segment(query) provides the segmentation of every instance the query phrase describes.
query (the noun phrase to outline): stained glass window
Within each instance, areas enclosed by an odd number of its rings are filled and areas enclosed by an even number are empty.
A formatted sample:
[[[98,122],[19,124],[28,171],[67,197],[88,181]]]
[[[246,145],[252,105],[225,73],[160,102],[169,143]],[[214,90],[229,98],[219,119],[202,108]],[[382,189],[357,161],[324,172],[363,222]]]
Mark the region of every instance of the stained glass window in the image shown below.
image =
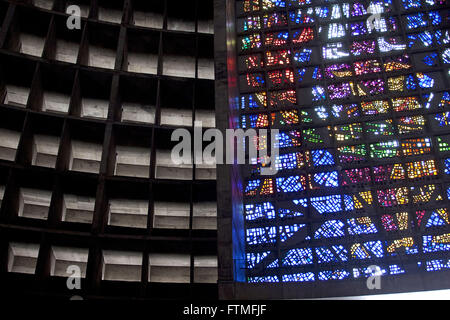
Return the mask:
[[[242,186],[245,245],[245,262],[248,282],[306,282],[340,280],[368,277],[375,274],[397,276],[423,271],[450,270],[450,257],[425,257],[426,253],[450,253],[450,215],[448,203],[450,199],[450,185],[447,178],[450,174],[450,95],[448,85],[450,58],[450,32],[444,28],[448,22],[443,0],[386,0],[339,2],[328,0],[315,3],[311,0],[240,0],[241,6],[237,19],[237,63],[239,96],[235,101],[241,128],[279,128],[274,145],[281,150],[274,158],[276,173],[272,176],[261,176],[266,156],[252,158],[249,170],[243,170]],[[268,152],[271,138],[255,138],[252,144]],[[412,262],[407,265],[399,258],[407,254]],[[380,266],[377,270],[370,269],[374,258]],[[374,13],[380,13],[380,19],[369,20]]]

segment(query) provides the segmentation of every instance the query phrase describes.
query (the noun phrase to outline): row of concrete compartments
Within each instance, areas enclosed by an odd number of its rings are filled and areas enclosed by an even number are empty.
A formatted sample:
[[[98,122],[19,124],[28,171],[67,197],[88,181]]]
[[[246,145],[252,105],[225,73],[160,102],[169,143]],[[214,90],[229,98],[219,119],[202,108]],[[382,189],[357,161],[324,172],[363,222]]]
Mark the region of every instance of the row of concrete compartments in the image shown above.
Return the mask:
[[[145,229],[147,226],[149,207],[149,200],[123,199],[108,199],[108,225],[113,226]],[[189,229],[190,221],[190,204],[181,202],[154,201],[152,227],[160,229]],[[48,220],[49,209],[51,204],[52,192],[48,190],[35,189],[29,188],[18,188],[18,210],[17,215],[24,218],[44,220]],[[95,197],[80,196],[72,194],[63,194],[62,221],[74,223],[84,223],[88,224],[92,223],[95,206]],[[213,230],[217,229],[217,203],[212,202],[198,202],[193,204],[192,219],[192,229],[197,230]],[[5,187],[0,185],[0,207],[4,197]]]
[[[130,24],[140,27],[149,28],[162,29],[163,27],[164,17],[162,12],[157,12],[141,11],[135,9],[132,14],[132,18]],[[184,18],[173,16],[168,13],[167,22],[167,30],[187,32],[195,32],[195,27],[196,23],[194,19]],[[98,11],[98,20],[113,23],[120,24],[122,21],[123,11],[121,10],[99,6]],[[198,19],[198,33],[214,34],[214,23],[211,10],[211,19]],[[54,4],[54,0],[33,0],[33,3],[36,7],[47,10],[52,10]],[[84,18],[88,18],[90,7],[86,4],[77,4],[81,10],[80,15]]]
[[[196,78],[196,60],[194,56],[186,56],[181,53],[178,55],[162,55],[163,66],[162,75],[169,76],[191,78]],[[139,53],[127,51],[127,63],[124,71],[139,73],[156,75],[158,67],[158,53]],[[88,51],[89,52],[87,66],[109,69],[114,69],[116,60],[116,49],[102,47],[91,44]],[[42,56],[45,42],[45,38],[33,34],[21,33],[19,52],[25,54],[40,57]],[[57,38],[55,60],[76,64],[80,45],[77,43]],[[214,71],[214,58],[199,58],[197,66],[197,79],[203,79],[214,80],[215,76]]]
[[[149,178],[151,152],[150,148],[146,148],[129,146],[116,146],[115,157],[114,175],[130,177]],[[100,165],[102,158],[102,145],[100,144],[76,140],[70,141],[70,158],[68,166],[68,170],[98,174],[100,169]],[[55,136],[43,135],[33,135],[33,140],[32,165],[50,168],[55,168],[60,146],[60,138]],[[155,178],[160,179],[183,180],[192,180],[193,176],[193,164],[174,164],[171,157],[171,150],[156,150]],[[0,128],[0,160],[15,161],[17,151],[21,134],[20,132]],[[215,164],[207,164],[206,163],[196,165],[196,178],[200,180],[216,180],[216,168]]]
[[[125,122],[147,124],[154,124],[156,110],[155,106],[139,103],[123,102],[121,110],[121,121]],[[62,114],[69,114],[70,95],[56,92],[44,92],[41,111]],[[108,116],[109,105],[109,101],[100,99],[90,98],[81,98],[81,112],[80,116],[93,119],[106,120]],[[193,117],[192,110],[187,109],[169,108],[161,108],[161,117],[160,124],[172,126],[192,126],[193,122]],[[7,84],[5,97],[3,102],[12,106],[25,108],[27,104],[30,92],[30,88],[16,86]],[[195,110],[195,121],[201,121],[204,128],[215,128],[215,114],[214,110]]]
[[[149,254],[149,273],[148,282],[173,283],[190,283],[190,274],[191,268],[194,268],[194,283],[217,283],[217,256],[194,256],[194,262],[192,267],[189,254],[161,254]],[[143,258],[142,252],[102,250],[102,280],[119,281],[140,282]],[[70,266],[78,266],[82,277],[85,278],[88,259],[89,250],[85,248],[75,248],[52,246],[50,257],[51,261],[50,266],[50,276],[65,277],[73,276],[72,272],[67,272]],[[35,274],[40,244],[20,243],[13,242],[9,244],[8,261],[8,271],[16,273]]]

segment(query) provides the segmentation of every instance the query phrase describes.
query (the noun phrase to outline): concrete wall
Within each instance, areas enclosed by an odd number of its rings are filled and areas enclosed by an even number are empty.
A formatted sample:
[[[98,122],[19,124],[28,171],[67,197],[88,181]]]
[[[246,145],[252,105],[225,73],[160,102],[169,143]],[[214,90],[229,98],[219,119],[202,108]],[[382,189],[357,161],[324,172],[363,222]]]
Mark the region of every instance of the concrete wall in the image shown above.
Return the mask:
[[[68,222],[81,223],[92,223],[95,205],[95,198],[82,197],[74,195],[64,194],[63,199],[63,204],[62,221]]]
[[[201,202],[199,203],[193,203],[193,224],[192,229],[200,229],[217,230],[217,202]]]
[[[198,78],[203,79],[214,80],[215,78],[214,61],[213,59],[199,58],[198,61]]]
[[[166,108],[162,108],[161,111],[161,125],[184,126],[192,126],[192,111],[187,109],[178,109]]]
[[[168,18],[167,25],[167,29],[169,30],[180,31],[191,32],[195,32],[195,21],[191,20],[184,20],[179,18],[169,17]]]
[[[0,207],[1,207],[4,196],[5,190],[5,186],[1,185],[0,186]]]
[[[195,113],[195,120],[197,121],[201,121],[204,128],[214,128],[216,127],[215,116],[215,112],[211,110],[196,110]]]

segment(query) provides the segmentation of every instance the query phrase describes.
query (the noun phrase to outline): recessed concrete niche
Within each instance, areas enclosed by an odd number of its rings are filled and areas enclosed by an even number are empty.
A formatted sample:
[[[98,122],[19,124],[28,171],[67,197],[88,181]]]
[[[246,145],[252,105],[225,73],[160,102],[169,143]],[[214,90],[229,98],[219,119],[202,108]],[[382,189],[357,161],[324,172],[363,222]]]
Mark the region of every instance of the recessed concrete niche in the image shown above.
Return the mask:
[[[31,34],[21,33],[20,36],[20,43],[21,43],[19,52],[21,53],[39,57],[41,57],[43,52],[45,42],[45,38]]]
[[[195,78],[195,57],[191,56],[171,55],[164,55],[163,60],[163,75],[180,77]]]
[[[54,2],[54,0],[33,0],[34,7],[35,6],[44,9],[48,10],[52,10]]]
[[[162,29],[163,27],[163,15],[159,13],[150,12],[134,11],[133,17],[134,19],[134,25],[136,26],[149,28],[153,28]]]
[[[157,74],[158,62],[158,55],[154,54],[149,54],[129,52],[127,58],[128,56],[128,71],[131,72],[149,74]]]
[[[149,282],[170,283],[190,283],[190,256],[187,254],[149,254]]]
[[[203,79],[214,80],[215,78],[214,60],[213,59],[199,58],[198,61],[198,77],[199,79]]]
[[[156,178],[161,179],[187,180],[192,180],[193,165],[187,164],[174,164],[171,158],[171,151],[161,150],[156,150],[156,161],[155,172]]]
[[[123,146],[116,146],[116,157],[115,170],[114,174],[118,176],[124,176],[137,177],[148,178],[150,171],[150,149],[137,147]]]
[[[197,164],[196,167],[196,179],[201,180],[216,180],[216,164],[209,164],[203,163],[205,164]]]
[[[195,115],[195,120],[197,121],[201,121],[202,123],[202,127],[207,128],[215,128],[216,126],[215,117],[215,113],[214,111],[206,110],[196,110]]]
[[[142,253],[121,251],[114,251],[104,250],[103,253],[102,280],[119,281],[137,282],[141,280],[142,257]]]
[[[5,188],[5,186],[1,185],[0,186],[0,207],[1,209],[2,202],[4,198]]]
[[[162,202],[161,202],[154,202],[154,219],[153,224],[154,228],[169,229],[189,229],[190,206],[189,203]]]
[[[194,229],[217,230],[217,202],[200,202],[193,204],[193,224],[192,228]]]
[[[148,206],[148,201],[144,200],[111,199],[109,202],[108,221],[108,225],[115,226],[127,227],[136,228],[147,228]]]
[[[70,95],[54,92],[44,92],[43,96],[42,111],[59,113],[66,114],[68,113],[69,109],[70,99]]]
[[[84,117],[99,119],[105,119],[108,117],[109,101],[106,100],[96,99],[83,98],[82,101],[81,116]]]
[[[37,260],[40,246],[38,244],[20,243],[13,243],[15,242],[9,244],[8,257],[8,272],[21,273],[30,274],[34,274],[36,269]]]
[[[123,14],[121,10],[99,7],[98,12],[98,18],[99,20],[113,23],[120,24],[122,20],[122,16]]]
[[[115,50],[91,45],[89,48],[89,61],[88,65],[94,67],[110,69],[114,69],[115,65],[116,52]]]
[[[55,58],[56,60],[70,63],[74,63],[73,64],[77,62],[78,53],[79,49],[79,44],[75,42],[72,42],[60,39],[56,39],[56,51]]]
[[[57,159],[60,141],[60,138],[55,136],[41,135],[35,135],[33,138],[33,149],[32,164],[38,166],[46,167],[51,168],[55,168]]]
[[[198,32],[201,33],[210,34],[214,34],[214,21],[212,20],[199,20],[198,23]]]
[[[4,160],[13,161],[15,160],[15,158],[20,139],[21,134],[19,132],[6,129],[1,129],[0,127],[0,159]]]
[[[36,219],[46,220],[48,218],[48,214],[51,201],[52,193],[51,191],[25,188],[21,188],[19,195],[19,201],[18,216],[27,218]]]
[[[12,106],[21,107],[25,108],[26,107],[30,91],[30,88],[14,86],[12,85],[6,85],[6,93],[4,101],[4,104],[8,104]]]
[[[95,205],[95,198],[83,197],[75,195],[64,194],[63,200],[63,204],[62,221],[68,222],[79,223],[92,223]]]
[[[77,171],[93,173],[98,173],[100,169],[100,163],[102,155],[102,145],[98,144],[91,143],[79,141],[71,141],[71,154],[69,166],[69,170]]]
[[[169,30],[178,31],[191,32],[195,32],[195,21],[191,20],[188,20],[175,17],[168,17],[167,28]]]
[[[216,256],[195,256],[194,259],[194,283],[217,283],[218,277],[218,264]]]
[[[153,106],[145,105],[137,103],[127,103],[122,103],[122,116],[121,121],[126,122],[142,123],[153,124],[155,121],[155,107]]]
[[[183,109],[162,108],[161,111],[161,125],[182,126],[192,126],[192,110],[184,109]]]
[[[73,275],[73,272],[67,273],[69,266],[76,266],[80,268],[81,278],[85,278],[89,251],[88,249],[80,248],[74,248],[64,247],[52,246],[51,251],[51,270],[50,272],[51,276],[66,277]]]

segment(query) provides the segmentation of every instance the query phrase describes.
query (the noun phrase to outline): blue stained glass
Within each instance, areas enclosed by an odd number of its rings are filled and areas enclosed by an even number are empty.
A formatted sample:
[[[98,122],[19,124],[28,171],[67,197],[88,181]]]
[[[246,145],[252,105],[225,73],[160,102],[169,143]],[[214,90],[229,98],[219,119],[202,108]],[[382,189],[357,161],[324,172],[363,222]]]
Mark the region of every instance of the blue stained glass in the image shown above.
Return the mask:
[[[450,158],[446,158],[444,162],[445,162],[445,172],[446,174],[450,174]]]
[[[284,266],[295,266],[311,264],[313,263],[313,258],[312,249],[310,248],[298,248],[288,251],[288,252],[284,258],[283,257],[282,264]]]
[[[425,74],[422,73],[417,75],[419,82],[419,86],[422,88],[433,88],[435,81],[434,79],[426,74]]]
[[[321,86],[313,86],[312,89],[313,101],[324,101],[326,98],[325,93],[325,89]]]
[[[300,282],[315,281],[315,277],[314,273],[310,272],[306,272],[308,273],[301,273],[285,275],[282,276],[282,281],[285,282]]]
[[[255,190],[260,187],[261,181],[260,179],[255,179],[257,180],[252,180],[248,181],[246,189],[245,188],[245,193],[247,193]]]
[[[278,277],[276,276],[264,276],[260,277],[249,277],[248,280],[249,283],[274,283],[279,282]]]
[[[427,228],[437,226],[442,226],[447,225],[446,221],[443,219],[437,211],[433,211],[426,225]]]
[[[347,220],[348,226],[349,224],[348,232],[350,235],[354,235],[369,234],[377,233],[378,231],[375,225],[370,221],[370,217],[365,219],[369,219],[370,223],[362,223],[358,222],[358,219],[354,218],[352,218]]]
[[[346,261],[348,260],[348,251],[341,245],[334,245],[330,247],[319,247],[315,248],[316,254],[318,257],[318,263],[324,263]]]
[[[318,16],[320,18],[327,18],[329,13],[329,11],[328,7],[316,7],[315,10],[316,16]]]
[[[320,214],[335,213],[342,211],[341,195],[332,195],[330,196],[325,196],[315,197],[311,198],[311,204]]]
[[[427,65],[429,66],[433,66],[437,64],[437,57],[438,57],[437,53],[434,52],[427,55],[423,58],[423,62]]]
[[[245,212],[246,220],[251,221],[259,219],[274,219],[275,217],[275,210],[273,204],[269,202],[264,202],[266,203],[256,204],[249,204],[245,205]]]
[[[325,106],[319,106],[321,107],[316,107],[314,110],[319,118],[322,120],[324,120],[328,119],[329,116],[328,111]]]
[[[318,278],[323,281],[330,280],[342,280],[349,277],[350,273],[348,271],[344,270],[335,270],[333,271],[323,271],[319,272]]]
[[[421,0],[402,0],[403,5],[404,9],[419,8],[421,7]]]
[[[450,112],[443,112],[445,113],[437,114],[435,116],[435,120],[437,120],[439,124],[439,126],[444,127],[448,126],[450,122]]]
[[[447,190],[447,197],[450,201],[450,187],[448,187]]]
[[[277,170],[289,170],[298,168],[297,155],[297,153],[291,153],[287,154],[283,154],[276,157],[275,162],[275,166]]]
[[[247,260],[247,267],[250,269],[252,269],[263,260],[270,254],[270,251],[266,251],[264,252],[256,252],[248,253],[246,254]]]
[[[416,90],[417,88],[417,86],[414,80],[414,77],[411,75],[409,75],[406,79],[406,86],[407,90]]]
[[[290,192],[295,192],[304,191],[305,189],[301,181],[301,177],[299,176],[293,176],[289,177],[278,177],[277,180],[277,192],[287,193]]]
[[[442,54],[442,59],[444,63],[449,64],[450,62],[450,48],[448,48],[444,50]]]
[[[288,134],[284,132],[280,132],[282,133],[277,134],[277,140],[279,148],[285,148],[294,146],[293,143],[292,137]]]
[[[276,241],[276,228],[277,227],[273,226],[272,227],[258,228],[251,228],[246,230],[246,239],[247,244],[251,245],[262,244],[275,243]]]
[[[374,257],[381,258],[384,256],[382,242],[380,241],[371,241],[363,243],[363,246],[359,245],[360,246],[355,247],[356,249],[352,254],[358,259],[366,259]]]
[[[280,267],[279,266],[279,262],[277,258],[276,260],[275,260],[268,265],[267,264],[267,269],[276,268]]]
[[[441,259],[439,260],[434,260],[426,261],[426,269],[428,272],[433,271],[438,271],[446,269],[450,269],[450,259],[446,260]]]
[[[353,197],[350,195],[344,195],[344,203],[345,209],[346,211],[350,211],[354,210],[354,204]]]
[[[433,238],[442,237],[444,236],[439,236],[435,237],[430,235],[426,236],[423,236],[423,249],[424,253],[436,252],[443,251],[450,251],[450,242],[444,243],[445,240],[442,240],[442,242],[435,241],[438,240]],[[450,236],[448,235],[443,235],[448,237]]]
[[[409,41],[408,43],[408,47],[411,48],[412,47],[420,40],[425,47],[428,47],[432,45],[433,41],[433,34],[428,31],[426,31],[424,32],[412,35],[408,35],[407,37]]]
[[[299,82],[302,82],[303,80],[303,78],[306,72],[306,68],[301,68],[297,70],[298,78]]]
[[[301,51],[298,51],[294,53],[294,60],[300,63],[305,63],[310,61],[311,59],[312,49],[309,49],[305,48]]]
[[[321,227],[316,230],[314,237],[316,239],[328,238],[337,237],[343,237],[345,234],[344,228],[344,224],[342,221],[338,220],[330,220],[323,223]]]
[[[321,70],[319,67],[315,67],[313,73],[312,77],[313,79],[318,80],[322,79],[322,75]]]
[[[285,242],[288,239],[292,237],[296,233],[307,225],[303,224],[292,224],[294,225],[279,226],[279,228],[280,238],[281,242]]]
[[[314,17],[312,16],[313,12],[313,8],[308,8],[305,14],[305,10],[298,9],[297,11],[290,12],[289,16],[292,23],[299,24],[303,24],[314,23],[315,21]]]
[[[407,16],[406,18],[407,20],[407,25],[408,29],[412,29],[422,27],[426,27],[427,25],[427,23],[424,17],[424,14],[422,13],[418,13],[416,14]]]
[[[337,171],[333,171],[331,172],[325,172],[314,174],[314,181],[318,184],[325,187],[337,187],[339,186],[338,179],[338,173]]]
[[[441,24],[442,20],[442,18],[438,11],[431,11],[429,12],[428,13],[430,21],[431,19],[431,24],[433,25],[437,25]]]
[[[316,166],[314,167],[319,166],[334,165],[335,163],[333,155],[328,151],[326,150],[315,150],[311,152],[312,154],[313,165]]]
[[[405,272],[405,270],[398,265],[394,264],[396,265],[390,265],[389,267],[390,273],[391,275],[404,274]]]

